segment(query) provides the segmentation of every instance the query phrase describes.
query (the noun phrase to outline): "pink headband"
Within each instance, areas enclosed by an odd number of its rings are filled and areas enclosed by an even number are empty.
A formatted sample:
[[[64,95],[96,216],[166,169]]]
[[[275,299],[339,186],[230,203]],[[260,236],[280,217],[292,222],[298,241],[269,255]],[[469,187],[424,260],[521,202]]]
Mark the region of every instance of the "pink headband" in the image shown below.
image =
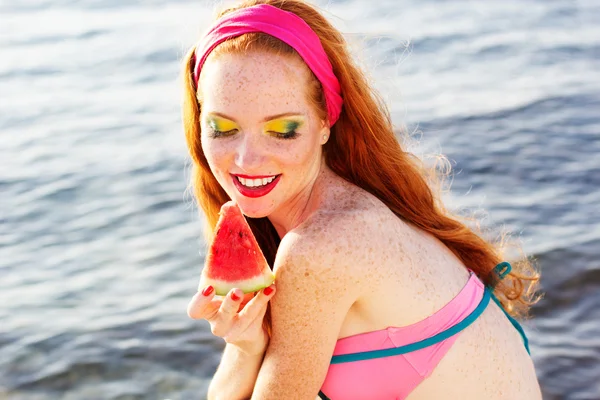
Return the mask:
[[[339,82],[333,71],[332,66],[323,48],[319,38],[306,22],[297,15],[266,4],[262,4],[246,8],[236,10],[219,19],[203,39],[197,46],[195,53],[196,63],[194,69],[194,80],[197,86],[202,66],[212,50],[218,45],[228,39],[252,32],[262,32],[277,38],[286,43],[296,50],[321,83],[323,88],[327,106],[329,122],[331,127],[337,121],[341,112],[343,101]]]

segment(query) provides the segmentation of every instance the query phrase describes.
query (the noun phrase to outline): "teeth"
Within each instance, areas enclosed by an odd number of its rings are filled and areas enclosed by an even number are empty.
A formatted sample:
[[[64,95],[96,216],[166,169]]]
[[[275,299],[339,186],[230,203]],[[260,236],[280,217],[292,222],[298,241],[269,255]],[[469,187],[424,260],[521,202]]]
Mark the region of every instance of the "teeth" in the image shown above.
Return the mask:
[[[256,187],[263,186],[271,182],[275,179],[275,176],[269,178],[255,179],[247,179],[239,177],[237,177],[240,182],[245,186],[250,187]]]

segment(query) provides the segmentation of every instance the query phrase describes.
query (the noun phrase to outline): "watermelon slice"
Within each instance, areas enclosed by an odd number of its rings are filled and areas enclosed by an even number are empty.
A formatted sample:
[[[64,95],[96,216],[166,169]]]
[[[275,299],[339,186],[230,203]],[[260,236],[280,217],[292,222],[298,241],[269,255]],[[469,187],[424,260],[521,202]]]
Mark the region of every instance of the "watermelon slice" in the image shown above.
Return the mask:
[[[247,222],[237,204],[230,200],[221,207],[219,219],[216,226],[216,233],[209,249],[201,276],[199,290],[209,285],[213,286],[217,295],[225,295],[233,288],[239,288],[245,293],[255,292],[271,285],[275,278]]]

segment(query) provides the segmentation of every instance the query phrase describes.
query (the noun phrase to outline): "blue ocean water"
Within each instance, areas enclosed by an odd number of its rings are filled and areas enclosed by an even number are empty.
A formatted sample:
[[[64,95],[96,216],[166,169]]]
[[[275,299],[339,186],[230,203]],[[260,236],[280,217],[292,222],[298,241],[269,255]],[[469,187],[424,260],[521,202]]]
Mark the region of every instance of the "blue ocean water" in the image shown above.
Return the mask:
[[[58,1],[28,0],[0,5],[0,399],[193,399],[204,393],[218,362],[223,341],[212,336],[206,324],[187,319],[186,304],[195,292],[202,261],[201,222],[186,190],[189,167],[180,119],[179,59],[212,19],[215,1]],[[597,1],[537,0],[490,2],[452,1],[344,1],[317,2],[345,34],[390,106],[395,122],[422,141],[414,150],[424,154],[442,152],[454,166],[451,206],[486,210],[486,225],[511,229],[542,268],[544,299],[533,308],[534,319],[525,324],[545,399],[600,399],[600,86],[600,5]]]

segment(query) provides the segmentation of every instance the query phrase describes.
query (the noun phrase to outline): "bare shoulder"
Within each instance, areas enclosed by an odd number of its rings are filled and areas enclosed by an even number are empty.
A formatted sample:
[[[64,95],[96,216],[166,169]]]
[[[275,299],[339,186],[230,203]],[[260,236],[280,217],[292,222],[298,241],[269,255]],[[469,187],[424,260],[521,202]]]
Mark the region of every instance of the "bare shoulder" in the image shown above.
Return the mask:
[[[278,254],[280,265],[284,264],[284,259],[294,258],[302,267],[312,269],[306,273],[320,273],[324,277],[331,276],[339,280],[347,280],[346,284],[353,282],[360,283],[361,277],[369,273],[369,265],[381,264],[382,248],[393,242],[392,237],[396,237],[403,224],[387,207],[372,195],[359,188],[350,188],[337,198],[335,206],[326,207],[316,212],[301,225],[287,234],[282,240]]]

